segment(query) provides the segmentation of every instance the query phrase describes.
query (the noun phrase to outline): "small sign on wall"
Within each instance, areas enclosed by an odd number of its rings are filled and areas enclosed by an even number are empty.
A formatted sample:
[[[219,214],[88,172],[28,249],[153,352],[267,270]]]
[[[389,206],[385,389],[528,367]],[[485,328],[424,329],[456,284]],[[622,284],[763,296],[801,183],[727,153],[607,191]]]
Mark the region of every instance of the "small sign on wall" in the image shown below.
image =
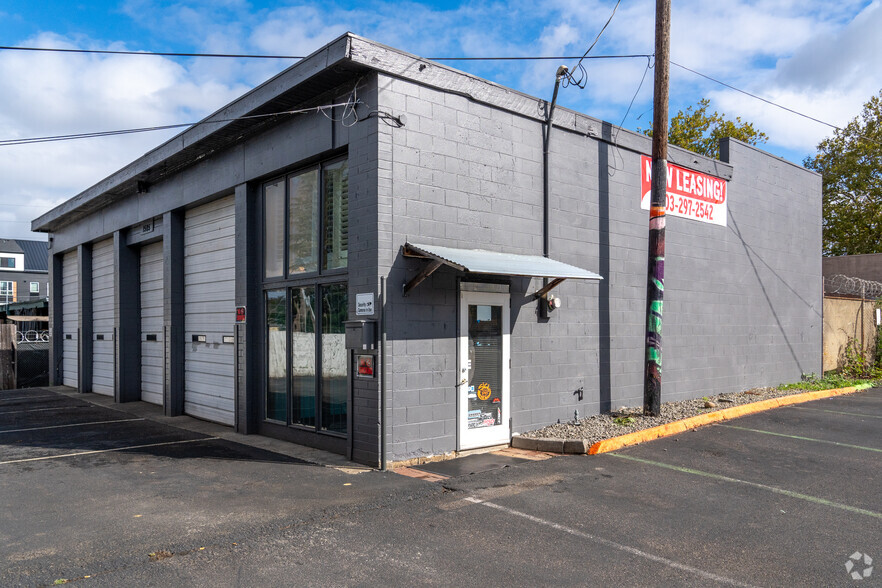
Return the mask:
[[[374,293],[356,293],[356,316],[371,316],[375,314],[374,305]]]
[[[236,306],[236,314],[235,323],[246,323],[246,306]]]
[[[357,355],[357,376],[360,378],[374,378],[374,355]]]

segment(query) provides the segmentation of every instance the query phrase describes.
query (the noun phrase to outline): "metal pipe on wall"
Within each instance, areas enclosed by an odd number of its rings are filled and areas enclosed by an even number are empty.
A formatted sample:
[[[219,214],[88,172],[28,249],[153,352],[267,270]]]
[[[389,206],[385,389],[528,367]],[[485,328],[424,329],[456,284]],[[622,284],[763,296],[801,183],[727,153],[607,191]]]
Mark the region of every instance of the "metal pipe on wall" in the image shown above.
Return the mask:
[[[386,339],[387,335],[386,330],[386,278],[381,276],[380,333],[380,380],[379,384],[380,402],[380,443],[381,471],[387,471],[386,425]]]

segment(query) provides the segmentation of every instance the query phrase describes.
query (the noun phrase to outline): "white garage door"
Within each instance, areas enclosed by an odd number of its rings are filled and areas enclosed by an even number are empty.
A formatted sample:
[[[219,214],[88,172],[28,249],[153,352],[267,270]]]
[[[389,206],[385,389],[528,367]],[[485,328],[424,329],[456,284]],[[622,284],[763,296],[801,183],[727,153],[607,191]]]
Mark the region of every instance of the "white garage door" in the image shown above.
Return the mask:
[[[185,387],[184,412],[193,416],[230,425],[234,424],[234,346],[223,338],[233,336],[235,312],[234,282],[235,246],[235,217],[234,198],[230,196],[187,211],[185,218],[185,242],[184,261],[185,283]]]
[[[62,344],[62,383],[67,386],[78,387],[78,330],[79,308],[79,281],[77,252],[73,251],[64,255],[62,259],[62,316],[61,335],[63,339]]]
[[[94,243],[92,250],[93,338],[93,372],[92,391],[99,394],[114,395],[114,371],[115,365],[114,340],[114,257],[113,238]]]
[[[141,400],[155,404],[163,405],[163,366],[165,344],[163,334],[163,303],[164,299],[163,280],[163,243],[159,241],[142,247],[140,253],[141,338]]]

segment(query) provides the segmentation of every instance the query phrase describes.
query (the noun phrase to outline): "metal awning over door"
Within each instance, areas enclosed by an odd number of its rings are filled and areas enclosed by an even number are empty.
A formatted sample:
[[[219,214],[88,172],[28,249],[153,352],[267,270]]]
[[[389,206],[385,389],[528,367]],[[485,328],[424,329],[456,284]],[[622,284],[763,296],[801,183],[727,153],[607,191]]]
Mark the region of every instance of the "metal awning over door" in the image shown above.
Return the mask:
[[[477,249],[463,249],[429,245],[405,243],[404,256],[428,259],[428,264],[420,273],[403,286],[405,296],[441,266],[446,265],[463,272],[474,274],[531,277],[552,279],[549,283],[534,294],[536,298],[543,296],[566,279],[582,279],[599,280],[603,277],[588,270],[538,255],[510,254]]]

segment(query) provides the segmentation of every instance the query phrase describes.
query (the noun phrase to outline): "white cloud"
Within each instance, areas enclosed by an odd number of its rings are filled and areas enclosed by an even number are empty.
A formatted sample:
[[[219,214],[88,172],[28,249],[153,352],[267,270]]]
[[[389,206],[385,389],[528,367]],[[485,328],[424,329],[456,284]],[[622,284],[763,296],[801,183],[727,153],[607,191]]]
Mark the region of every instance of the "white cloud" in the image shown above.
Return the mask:
[[[191,52],[309,54],[347,30],[405,51],[426,56],[582,54],[608,19],[615,0],[547,0],[538,12],[533,2],[480,0],[446,8],[386,0],[368,0],[358,4],[310,3],[258,9],[245,0],[199,0],[170,4],[156,0],[127,0],[122,9],[149,40],[67,37],[49,32],[19,43],[37,46],[164,50],[180,46]],[[734,0],[712,3],[701,0],[679,0],[673,4],[672,57],[677,62],[794,109],[840,125],[857,115],[863,102],[879,90],[882,8],[878,0]],[[196,121],[292,63],[273,60],[191,59],[1,52],[0,79],[9,80],[0,96],[0,139],[146,126]],[[20,225],[5,224],[0,216],[0,235],[27,236],[24,222],[103,178],[173,134],[166,133],[16,147],[1,147],[0,174],[7,182],[0,203],[14,205],[2,210]],[[673,67],[671,89],[671,112],[710,96],[714,109],[751,121],[772,138],[766,149],[798,160],[831,130]],[[646,68],[644,59],[625,60],[586,60],[587,89],[567,88],[560,93],[560,103],[618,124]],[[654,4],[651,0],[624,0],[592,54],[653,53]],[[492,62],[453,62],[449,65],[544,98],[550,98],[558,62]],[[650,70],[625,126],[648,126],[653,74]]]
[[[0,136],[4,139],[25,138],[144,127],[195,121],[233,99],[246,90],[244,85],[219,81],[194,82],[185,66],[165,58],[86,55],[59,53],[25,53],[9,51],[0,53],[0,79],[13,80],[0,95]],[[0,176],[6,180],[1,202],[11,217],[0,219],[0,234],[7,237],[28,237],[30,220],[110,174],[170,137],[175,133],[167,131],[106,138],[0,147]],[[26,45],[65,48],[76,47],[70,40],[53,34],[44,34],[26,41]]]

